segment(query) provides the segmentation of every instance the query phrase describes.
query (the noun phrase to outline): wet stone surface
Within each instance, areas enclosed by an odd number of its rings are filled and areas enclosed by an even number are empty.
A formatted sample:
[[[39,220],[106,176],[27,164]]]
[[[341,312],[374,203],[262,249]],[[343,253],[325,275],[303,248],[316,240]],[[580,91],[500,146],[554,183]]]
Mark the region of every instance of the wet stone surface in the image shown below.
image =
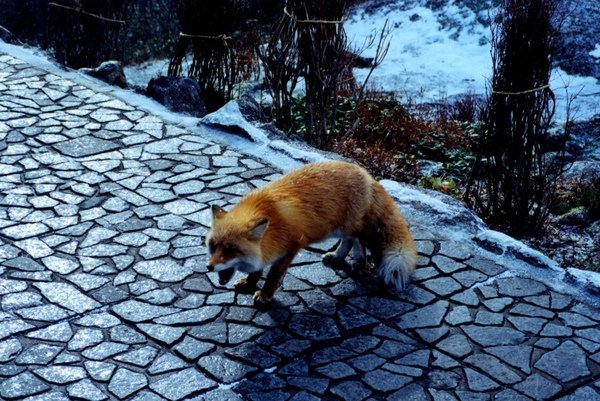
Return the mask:
[[[248,190],[277,176],[277,171],[263,163],[174,126],[109,95],[29,65],[10,56],[0,54],[0,398],[8,400],[294,400],[600,400],[600,311],[566,294],[555,292],[537,280],[503,276],[507,269],[452,241],[417,238],[421,263],[407,292],[395,295],[382,288],[376,278],[357,276],[321,265],[320,256],[336,244],[328,241],[300,254],[269,309],[257,311],[250,295],[233,293],[231,286],[219,286],[217,275],[206,272],[206,250],[202,243],[210,225],[210,203],[229,207]]]

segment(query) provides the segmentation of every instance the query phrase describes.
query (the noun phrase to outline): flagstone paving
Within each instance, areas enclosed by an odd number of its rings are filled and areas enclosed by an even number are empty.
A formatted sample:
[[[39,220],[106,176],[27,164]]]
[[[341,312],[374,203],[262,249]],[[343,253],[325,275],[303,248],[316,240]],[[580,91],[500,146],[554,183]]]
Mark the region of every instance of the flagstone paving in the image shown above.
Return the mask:
[[[558,293],[537,280],[501,276],[507,268],[473,254],[463,244],[441,240],[417,227],[415,231],[420,252],[419,267],[407,292],[395,296],[379,287],[376,280],[323,266],[319,257],[335,244],[328,241],[300,254],[269,310],[255,310],[250,295],[235,294],[206,271],[206,250],[202,243],[211,220],[210,203],[228,207],[247,191],[278,176],[280,172],[266,164],[178,128],[120,100],[5,55],[0,55],[0,398],[8,400],[238,400],[510,400],[600,400],[600,311],[568,294]]]

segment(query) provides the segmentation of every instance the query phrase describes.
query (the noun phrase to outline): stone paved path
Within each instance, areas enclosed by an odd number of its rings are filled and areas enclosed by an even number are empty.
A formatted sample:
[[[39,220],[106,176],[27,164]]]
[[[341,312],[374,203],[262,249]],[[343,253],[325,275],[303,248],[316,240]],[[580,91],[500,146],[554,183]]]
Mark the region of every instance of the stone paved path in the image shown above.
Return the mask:
[[[209,203],[228,205],[250,189],[278,175],[273,168],[168,124],[126,103],[4,55],[0,57],[0,399],[41,401],[68,400],[274,400],[507,400],[600,400],[600,312],[535,280],[509,277],[494,279],[507,269],[470,253],[462,245],[419,234],[420,265],[409,291],[399,297],[387,294],[368,278],[354,278],[321,265],[320,254],[334,245],[330,241],[302,254],[290,270],[271,310],[256,311],[249,295],[236,295],[205,270],[206,251],[202,241],[210,221]]]

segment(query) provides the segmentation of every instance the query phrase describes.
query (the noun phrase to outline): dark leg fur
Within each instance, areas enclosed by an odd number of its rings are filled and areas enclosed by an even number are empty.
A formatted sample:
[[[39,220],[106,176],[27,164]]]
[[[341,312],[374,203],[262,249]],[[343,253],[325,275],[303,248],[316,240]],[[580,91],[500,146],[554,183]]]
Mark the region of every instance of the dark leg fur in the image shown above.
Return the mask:
[[[271,266],[262,290],[256,291],[254,298],[255,303],[260,304],[270,301],[279,287],[287,270],[294,258],[297,252],[290,253],[282,257],[276,261]]]
[[[236,282],[234,287],[236,292],[252,294],[257,290],[257,284],[262,276],[262,270],[256,272],[250,273],[247,277],[240,279]]]

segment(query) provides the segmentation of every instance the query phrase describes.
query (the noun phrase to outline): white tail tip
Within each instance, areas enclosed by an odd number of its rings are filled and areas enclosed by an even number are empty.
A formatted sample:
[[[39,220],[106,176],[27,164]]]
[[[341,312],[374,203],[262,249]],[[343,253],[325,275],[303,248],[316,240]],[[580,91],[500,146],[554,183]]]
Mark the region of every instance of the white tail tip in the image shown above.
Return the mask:
[[[413,256],[405,252],[397,251],[392,251],[384,254],[382,261],[378,269],[378,273],[385,283],[390,286],[394,286],[399,291],[405,290],[410,282],[411,273],[414,269],[415,261]]]

